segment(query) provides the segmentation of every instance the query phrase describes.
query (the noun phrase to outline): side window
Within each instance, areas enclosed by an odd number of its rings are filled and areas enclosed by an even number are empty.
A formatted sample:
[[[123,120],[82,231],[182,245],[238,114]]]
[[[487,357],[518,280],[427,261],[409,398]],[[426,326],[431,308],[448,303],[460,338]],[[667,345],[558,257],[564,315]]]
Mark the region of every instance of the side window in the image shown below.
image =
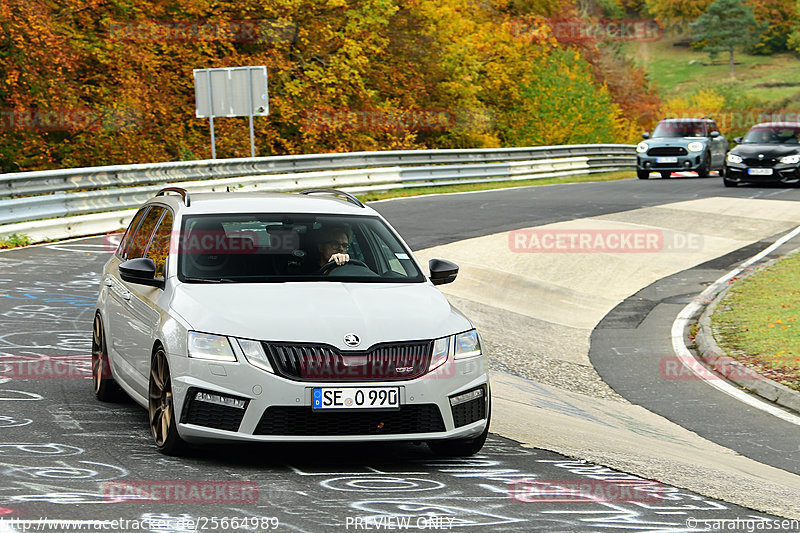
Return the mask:
[[[719,132],[719,130],[717,124],[713,121],[709,123],[709,126],[710,132]]]
[[[133,235],[129,246],[127,250],[126,259],[132,259],[144,257],[146,249],[155,228],[165,210],[163,207],[153,206],[145,216],[139,228]]]
[[[152,259],[154,261],[156,269],[155,277],[160,278],[164,278],[166,274],[166,264],[170,248],[170,240],[173,222],[172,212],[166,211],[155,232],[145,257]]]
[[[116,253],[124,259],[126,259],[127,251],[140,224],[142,219],[148,211],[149,207],[144,207],[137,212],[129,225],[127,230],[123,236],[119,245]]]

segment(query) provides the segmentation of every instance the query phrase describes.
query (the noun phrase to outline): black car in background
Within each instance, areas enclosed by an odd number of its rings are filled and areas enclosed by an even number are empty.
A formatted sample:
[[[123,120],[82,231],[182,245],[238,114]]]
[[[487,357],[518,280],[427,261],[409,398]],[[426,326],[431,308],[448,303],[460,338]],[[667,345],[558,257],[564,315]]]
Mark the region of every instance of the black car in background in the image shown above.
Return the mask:
[[[637,175],[639,179],[648,179],[652,172],[659,172],[663,178],[669,178],[672,172],[689,171],[696,172],[701,179],[707,177],[712,170],[722,171],[728,149],[728,141],[720,133],[715,121],[707,117],[701,118],[665,118],[658,123],[651,136],[647,133],[643,134],[644,141],[637,146]]]
[[[792,122],[768,122],[754,125],[743,138],[739,137],[733,139],[739,144],[727,154],[723,183],[729,187],[734,187],[741,183],[781,183],[792,184],[800,182],[800,172],[798,168],[800,161],[800,123]]]

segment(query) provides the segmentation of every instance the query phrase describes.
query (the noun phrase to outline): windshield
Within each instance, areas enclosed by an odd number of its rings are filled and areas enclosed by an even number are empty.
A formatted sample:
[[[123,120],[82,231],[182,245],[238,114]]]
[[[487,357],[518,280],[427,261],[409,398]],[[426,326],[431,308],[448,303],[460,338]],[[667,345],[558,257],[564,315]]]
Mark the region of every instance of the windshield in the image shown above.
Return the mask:
[[[750,129],[743,139],[742,143],[775,144],[798,144],[798,134],[800,131],[800,126],[757,126]]]
[[[184,218],[182,230],[178,239],[178,270],[181,281],[207,283],[309,281],[412,282],[421,282],[426,279],[411,259],[410,253],[381,219],[376,217],[261,213],[250,214],[198,215]],[[350,260],[341,266],[328,264],[332,254],[348,254]]]
[[[703,122],[681,121],[660,121],[653,132],[652,138],[669,138],[692,137],[703,137],[707,136],[705,124]]]

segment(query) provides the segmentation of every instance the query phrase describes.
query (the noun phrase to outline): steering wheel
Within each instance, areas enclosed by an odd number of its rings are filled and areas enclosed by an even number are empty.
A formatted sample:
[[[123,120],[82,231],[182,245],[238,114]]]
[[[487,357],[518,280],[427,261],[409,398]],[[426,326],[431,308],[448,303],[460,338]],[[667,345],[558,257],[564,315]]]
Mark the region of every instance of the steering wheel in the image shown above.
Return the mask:
[[[354,259],[350,259],[349,261],[339,265],[334,261],[330,261],[321,267],[316,273],[320,275],[325,275],[338,266],[353,265],[360,266],[369,269],[369,268],[364,262]]]

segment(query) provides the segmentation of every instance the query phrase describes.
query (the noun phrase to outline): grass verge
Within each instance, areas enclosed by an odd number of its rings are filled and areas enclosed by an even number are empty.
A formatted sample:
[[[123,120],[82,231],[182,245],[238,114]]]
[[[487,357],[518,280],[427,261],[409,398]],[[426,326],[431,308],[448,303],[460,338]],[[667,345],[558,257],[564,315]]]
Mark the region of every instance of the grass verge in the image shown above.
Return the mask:
[[[631,170],[623,171],[551,178],[483,183],[430,187],[418,187],[406,189],[396,189],[385,191],[356,194],[361,201],[373,201],[394,198],[433,194],[476,191],[527,186],[555,184],[609,181],[633,178],[636,174]]]
[[[736,283],[720,303],[712,317],[712,322],[719,345],[740,362],[765,376],[800,392],[800,254],[796,253],[769,266]]]
[[[5,249],[21,247],[30,245],[33,242],[31,238],[25,235],[16,234],[12,234],[4,239],[0,239],[0,249]]]

